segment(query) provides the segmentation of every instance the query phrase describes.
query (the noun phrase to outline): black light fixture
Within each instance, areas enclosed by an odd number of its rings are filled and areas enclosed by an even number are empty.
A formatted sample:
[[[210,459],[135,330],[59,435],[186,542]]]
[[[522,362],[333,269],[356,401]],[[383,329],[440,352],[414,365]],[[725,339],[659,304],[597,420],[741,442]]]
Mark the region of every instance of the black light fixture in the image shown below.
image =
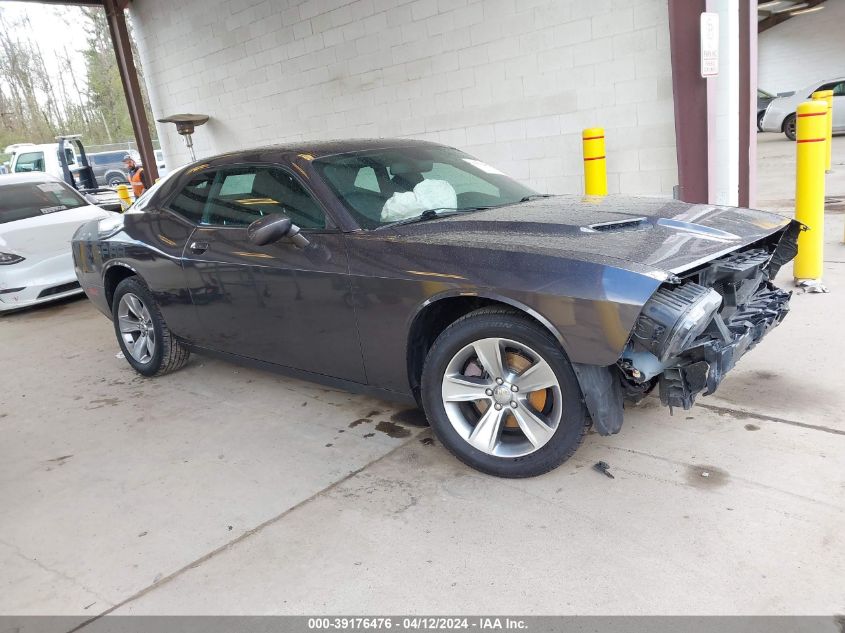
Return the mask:
[[[156,120],[159,122],[174,123],[178,134],[182,135],[190,152],[192,162],[196,160],[193,146],[192,135],[196,127],[203,125],[209,120],[209,116],[200,114],[177,114]]]

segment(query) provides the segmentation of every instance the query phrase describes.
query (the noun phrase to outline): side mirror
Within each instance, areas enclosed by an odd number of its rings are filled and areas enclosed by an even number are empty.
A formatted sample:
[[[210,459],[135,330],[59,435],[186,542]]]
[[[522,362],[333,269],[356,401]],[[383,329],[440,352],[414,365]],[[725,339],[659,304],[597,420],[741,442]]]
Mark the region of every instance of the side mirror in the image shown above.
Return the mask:
[[[255,221],[248,226],[247,231],[249,240],[256,245],[263,246],[277,241],[288,235],[293,225],[290,219],[280,214],[270,214]]]
[[[298,226],[294,225],[289,218],[281,214],[269,214],[251,223],[247,229],[247,234],[250,241],[259,246],[264,246],[287,237],[299,248],[305,248],[310,242],[301,234]]]

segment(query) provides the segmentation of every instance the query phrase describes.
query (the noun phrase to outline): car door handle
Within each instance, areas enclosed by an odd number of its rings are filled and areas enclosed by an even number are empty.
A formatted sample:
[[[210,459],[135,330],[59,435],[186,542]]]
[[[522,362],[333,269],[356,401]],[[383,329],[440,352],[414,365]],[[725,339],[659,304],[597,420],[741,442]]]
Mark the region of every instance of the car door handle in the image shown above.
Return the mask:
[[[200,241],[196,241],[189,244],[189,249],[192,253],[197,254],[201,254],[208,250],[209,246],[209,242]]]

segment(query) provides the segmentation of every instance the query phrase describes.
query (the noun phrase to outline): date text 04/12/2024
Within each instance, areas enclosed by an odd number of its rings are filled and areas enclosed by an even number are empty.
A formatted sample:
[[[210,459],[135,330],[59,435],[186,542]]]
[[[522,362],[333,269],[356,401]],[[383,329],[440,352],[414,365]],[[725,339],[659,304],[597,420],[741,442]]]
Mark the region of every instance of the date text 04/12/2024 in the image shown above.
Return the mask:
[[[527,630],[527,623],[520,618],[498,617],[479,617],[475,618],[457,617],[427,617],[419,616],[398,618],[386,617],[352,617],[308,618],[308,630],[389,630],[393,629],[402,631],[425,630],[433,631],[448,630]]]

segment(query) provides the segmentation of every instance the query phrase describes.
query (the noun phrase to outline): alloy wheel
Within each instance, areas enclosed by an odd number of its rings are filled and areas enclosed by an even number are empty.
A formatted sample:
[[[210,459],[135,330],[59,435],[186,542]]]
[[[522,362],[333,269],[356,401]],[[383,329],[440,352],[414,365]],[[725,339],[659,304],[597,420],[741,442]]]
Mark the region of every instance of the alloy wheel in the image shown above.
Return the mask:
[[[132,293],[126,293],[121,297],[118,307],[117,315],[120,333],[126,348],[134,360],[140,363],[147,363],[151,361],[156,349],[156,337],[153,322],[148,308],[138,296]]]
[[[446,414],[456,432],[473,447],[489,455],[512,458],[528,455],[540,449],[552,438],[561,422],[562,412],[562,399],[559,381],[551,365],[536,352],[525,344],[504,338],[484,338],[467,345],[455,354],[447,366],[442,379],[441,393]]]

